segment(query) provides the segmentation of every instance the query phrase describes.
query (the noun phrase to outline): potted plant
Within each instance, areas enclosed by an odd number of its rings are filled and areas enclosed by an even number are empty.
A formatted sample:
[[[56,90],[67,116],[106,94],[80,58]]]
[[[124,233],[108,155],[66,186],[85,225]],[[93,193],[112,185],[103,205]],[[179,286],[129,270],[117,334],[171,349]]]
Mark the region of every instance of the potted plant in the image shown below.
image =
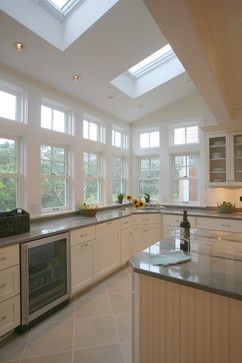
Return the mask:
[[[143,193],[144,195],[145,203],[148,203],[146,204],[150,203],[150,193]]]
[[[123,193],[119,193],[117,197],[119,205],[120,204],[122,204],[124,196],[124,194]]]
[[[233,204],[230,202],[228,202],[224,201],[221,205],[217,204],[219,214],[220,213],[234,213],[235,211],[235,204]]]

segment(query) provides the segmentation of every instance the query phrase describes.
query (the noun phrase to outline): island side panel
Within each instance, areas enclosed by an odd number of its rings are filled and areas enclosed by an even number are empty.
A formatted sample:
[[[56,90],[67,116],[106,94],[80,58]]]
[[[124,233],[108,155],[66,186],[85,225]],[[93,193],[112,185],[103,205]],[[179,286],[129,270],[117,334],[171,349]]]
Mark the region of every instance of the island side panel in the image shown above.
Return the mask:
[[[237,363],[242,363],[241,329],[242,325],[242,301],[233,299],[171,282],[165,281],[161,279],[141,274],[136,274],[139,281],[139,291],[134,291],[139,300],[139,313],[138,317],[139,321],[139,331],[136,330],[134,337],[134,347],[139,347],[139,360],[134,360],[133,363],[145,363],[149,362],[156,363],[205,363],[226,363],[230,362]]]

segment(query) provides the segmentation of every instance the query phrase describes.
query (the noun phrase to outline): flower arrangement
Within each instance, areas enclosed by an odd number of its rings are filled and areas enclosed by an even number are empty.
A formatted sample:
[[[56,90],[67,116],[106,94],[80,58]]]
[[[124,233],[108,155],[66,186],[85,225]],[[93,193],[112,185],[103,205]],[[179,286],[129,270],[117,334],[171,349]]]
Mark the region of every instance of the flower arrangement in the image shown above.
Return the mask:
[[[144,206],[145,204],[145,202],[140,198],[133,197],[131,194],[128,194],[126,197],[126,198],[129,202],[129,203],[133,202],[133,207],[138,208],[140,208]]]

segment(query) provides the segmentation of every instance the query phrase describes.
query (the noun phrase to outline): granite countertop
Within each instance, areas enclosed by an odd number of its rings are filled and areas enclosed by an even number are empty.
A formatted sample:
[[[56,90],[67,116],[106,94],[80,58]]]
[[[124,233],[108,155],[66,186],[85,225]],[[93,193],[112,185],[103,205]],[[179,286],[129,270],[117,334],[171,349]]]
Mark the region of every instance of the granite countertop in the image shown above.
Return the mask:
[[[56,234],[67,232],[72,230],[105,222],[119,218],[122,218],[134,214],[139,214],[148,213],[182,215],[184,207],[169,207],[162,209],[149,208],[134,210],[134,209],[116,207],[118,209],[109,209],[98,212],[95,217],[84,217],[77,213],[69,216],[52,217],[41,219],[31,221],[30,232],[7,237],[0,238],[0,247],[14,244],[18,244],[29,241],[34,240]],[[239,212],[231,214],[225,214],[219,213],[215,210],[203,208],[188,208],[188,215],[192,216],[196,216],[231,219],[242,219],[242,212]]]
[[[237,299],[242,300],[242,234],[226,232],[218,232],[199,229],[191,230],[190,247],[190,252],[185,252],[192,257],[191,261],[167,267],[159,266],[155,266],[151,264],[150,254],[159,254],[180,248],[179,230],[177,229],[172,233],[168,239],[156,243],[149,248],[138,254],[130,258],[130,262],[135,272],[143,274],[203,290]]]

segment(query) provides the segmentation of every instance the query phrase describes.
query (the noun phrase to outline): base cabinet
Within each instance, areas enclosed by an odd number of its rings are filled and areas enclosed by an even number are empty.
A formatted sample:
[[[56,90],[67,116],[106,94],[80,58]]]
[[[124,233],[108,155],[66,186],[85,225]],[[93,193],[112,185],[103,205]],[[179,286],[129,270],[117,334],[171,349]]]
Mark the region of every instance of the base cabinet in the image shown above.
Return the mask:
[[[71,292],[72,294],[78,291],[92,282],[93,278],[93,249],[95,242],[95,240],[89,241],[72,247],[71,250]]]
[[[120,231],[120,257],[121,263],[124,263],[129,259],[133,252],[132,249],[132,234],[131,229],[129,226],[128,228],[122,229]]]
[[[97,225],[96,230],[96,241],[93,252],[94,276],[95,278],[100,277],[105,274],[114,269],[120,265],[120,255],[119,232],[119,221],[111,221]]]
[[[0,336],[2,336],[10,331],[19,325],[20,325],[20,295],[18,295],[14,297],[5,301],[0,304]]]

